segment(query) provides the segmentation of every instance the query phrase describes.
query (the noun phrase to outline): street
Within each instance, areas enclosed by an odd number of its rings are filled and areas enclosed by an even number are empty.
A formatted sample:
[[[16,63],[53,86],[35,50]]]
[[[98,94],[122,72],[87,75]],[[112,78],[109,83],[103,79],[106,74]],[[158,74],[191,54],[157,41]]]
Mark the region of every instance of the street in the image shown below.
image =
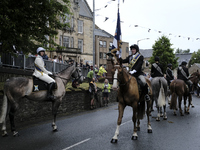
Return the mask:
[[[156,110],[152,112],[151,122],[153,133],[147,133],[147,121],[146,116],[141,122],[141,127],[139,132],[138,130],[138,140],[131,140],[133,132],[132,113],[132,107],[126,107],[118,138],[118,142],[114,144],[110,143],[115,131],[117,124],[118,111],[117,108],[117,103],[109,104],[109,107],[105,107],[73,115],[61,117],[58,116],[57,124],[58,128],[58,132],[52,132],[51,124],[51,120],[42,122],[32,125],[27,125],[26,127],[20,128],[17,123],[16,126],[21,136],[13,137],[9,130],[9,136],[5,137],[0,137],[0,149],[3,150],[74,150],[126,150],[134,149],[139,150],[189,150],[200,150],[200,145],[199,141],[200,137],[200,99],[193,95],[193,102],[194,108],[190,108],[190,114],[188,115],[180,116],[177,110],[177,116],[173,116],[173,110],[169,110],[169,106],[167,103],[167,113],[168,119],[157,122],[155,118],[157,114]]]

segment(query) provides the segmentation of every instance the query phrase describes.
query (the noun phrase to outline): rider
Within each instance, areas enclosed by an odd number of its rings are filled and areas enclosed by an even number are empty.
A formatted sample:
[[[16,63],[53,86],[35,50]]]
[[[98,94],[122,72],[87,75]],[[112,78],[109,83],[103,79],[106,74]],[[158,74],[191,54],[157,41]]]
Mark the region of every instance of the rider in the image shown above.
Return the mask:
[[[145,100],[148,101],[150,100],[150,98],[148,94],[148,86],[145,79],[144,74],[142,71],[143,59],[145,58],[140,54],[138,45],[134,44],[135,45],[131,45],[130,47],[132,54],[130,55],[125,59],[120,58],[118,59],[122,59],[122,63],[129,63],[129,65],[128,66],[130,71],[128,72],[132,75],[137,78],[139,78],[142,83],[142,86],[141,84],[144,94],[145,92]]]
[[[172,65],[170,62],[167,66],[166,75],[166,79],[168,83],[168,87],[170,88],[170,84],[173,79],[174,81],[174,77],[172,69]]]
[[[189,88],[190,94],[191,94],[195,93],[192,91],[192,85],[193,85],[192,81],[188,79],[189,77],[189,72],[187,66],[186,68],[187,62],[185,61],[184,60],[178,68],[177,71],[177,79],[181,79],[182,80],[187,84]]]
[[[159,57],[157,56],[156,55],[154,61],[155,59],[155,63],[152,64],[151,71],[151,76],[152,78],[157,77],[164,77],[163,71],[163,67],[162,64],[159,63]]]
[[[37,54],[38,54],[36,58],[34,63],[35,67],[35,69],[33,75],[34,76],[40,79],[41,80],[46,81],[44,82],[48,83],[48,88],[47,99],[50,100],[55,100],[55,98],[52,94],[52,90],[55,88],[56,84],[54,79],[49,76],[49,75],[53,75],[52,74],[51,72],[46,70],[44,65],[44,61],[42,57],[45,53],[45,49],[43,47],[39,47],[37,50]]]

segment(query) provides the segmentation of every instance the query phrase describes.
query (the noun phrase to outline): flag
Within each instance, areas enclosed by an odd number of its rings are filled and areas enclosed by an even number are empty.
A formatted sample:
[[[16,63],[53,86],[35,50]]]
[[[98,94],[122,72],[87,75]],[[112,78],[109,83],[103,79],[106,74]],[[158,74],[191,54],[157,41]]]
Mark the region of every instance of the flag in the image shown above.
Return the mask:
[[[120,20],[119,7],[118,9],[118,13],[117,24],[115,34],[112,45],[112,49],[111,52],[113,52],[117,51],[116,55],[117,54],[119,54],[119,57],[121,57],[121,47],[122,43],[121,32]]]

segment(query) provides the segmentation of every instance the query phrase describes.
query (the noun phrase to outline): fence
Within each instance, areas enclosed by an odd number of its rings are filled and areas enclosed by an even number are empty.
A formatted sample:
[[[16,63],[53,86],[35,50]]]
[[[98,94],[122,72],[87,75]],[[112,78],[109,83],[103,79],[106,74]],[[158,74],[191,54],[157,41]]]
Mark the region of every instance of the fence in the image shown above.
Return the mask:
[[[30,70],[34,70],[34,63],[36,56],[32,55],[26,56],[28,55],[18,54],[14,56],[13,56],[10,54],[6,54],[4,52],[0,58],[0,66],[9,67],[23,69]],[[44,60],[45,64],[47,70],[53,72],[53,73],[57,73],[67,68],[68,64],[66,62],[66,64],[54,62],[55,61]],[[86,68],[80,67],[81,71],[83,76],[86,77],[89,70]]]

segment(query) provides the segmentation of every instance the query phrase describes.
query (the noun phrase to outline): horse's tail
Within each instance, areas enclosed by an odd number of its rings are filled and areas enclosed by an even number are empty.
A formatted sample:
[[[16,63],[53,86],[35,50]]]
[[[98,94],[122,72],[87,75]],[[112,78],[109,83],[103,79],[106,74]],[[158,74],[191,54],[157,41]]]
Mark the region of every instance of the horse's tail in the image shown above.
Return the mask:
[[[3,123],[4,122],[6,118],[7,109],[8,105],[7,107],[8,103],[7,97],[4,91],[3,101],[2,108],[2,109],[0,117],[0,123]]]
[[[175,87],[176,83],[173,83],[173,86],[170,86],[170,89],[172,93],[170,107],[170,109],[176,109],[177,107],[177,96]]]
[[[138,110],[137,115],[137,119],[143,119],[143,118],[145,114],[145,101],[140,101],[142,102],[138,103],[138,105],[137,112]]]
[[[165,105],[166,104],[165,99],[165,93],[162,81],[159,79],[160,89],[158,99],[158,104],[157,102],[158,107],[161,107]]]

